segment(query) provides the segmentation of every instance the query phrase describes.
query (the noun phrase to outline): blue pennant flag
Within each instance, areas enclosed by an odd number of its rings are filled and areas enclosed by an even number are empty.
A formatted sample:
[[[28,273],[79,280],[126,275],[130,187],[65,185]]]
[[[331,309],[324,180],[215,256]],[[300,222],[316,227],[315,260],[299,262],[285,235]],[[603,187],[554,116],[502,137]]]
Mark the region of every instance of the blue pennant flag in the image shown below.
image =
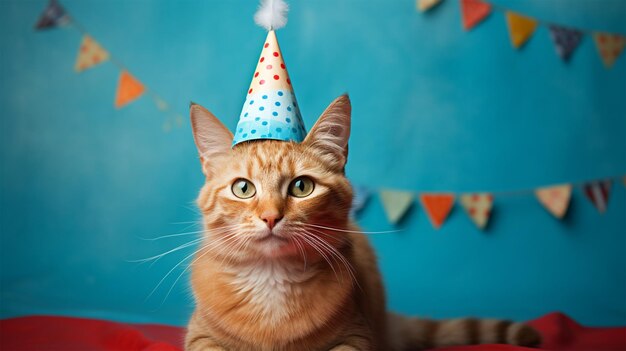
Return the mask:
[[[363,186],[358,185],[353,187],[353,196],[352,207],[350,213],[351,218],[355,218],[358,213],[363,209],[367,202],[371,194],[369,190]]]
[[[34,27],[39,30],[43,29],[47,29],[63,25],[69,23],[69,17],[61,5],[55,0],[50,0],[49,4],[40,17],[38,21]]]
[[[568,61],[574,51],[578,46],[582,40],[583,34],[581,31],[577,30],[554,25],[550,25],[549,28],[551,37],[554,43],[557,52],[563,61]]]

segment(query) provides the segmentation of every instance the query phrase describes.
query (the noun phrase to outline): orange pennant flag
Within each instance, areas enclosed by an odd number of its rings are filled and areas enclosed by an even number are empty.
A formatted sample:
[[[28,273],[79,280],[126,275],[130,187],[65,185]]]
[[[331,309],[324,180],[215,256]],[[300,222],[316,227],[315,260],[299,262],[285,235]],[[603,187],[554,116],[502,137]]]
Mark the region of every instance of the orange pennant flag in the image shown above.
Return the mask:
[[[461,9],[462,15],[463,27],[466,31],[471,29],[478,24],[484,20],[491,12],[491,5],[487,3],[480,0],[461,0]]]
[[[424,12],[429,10],[439,4],[442,0],[416,0],[416,4],[419,11]]]
[[[620,35],[616,35],[607,33],[602,33],[598,32],[594,34],[594,39],[596,43],[597,48],[600,55],[606,68],[611,68],[626,46],[626,37]]]
[[[486,226],[490,217],[493,204],[493,196],[488,193],[468,193],[460,196],[460,202],[470,218],[476,225],[480,229],[484,229]]]
[[[125,69],[121,73],[117,89],[115,101],[115,107],[120,108],[138,98],[145,92],[145,88],[141,82],[140,82],[129,73]]]
[[[104,62],[109,59],[109,54],[106,50],[101,47],[101,45],[94,40],[88,35],[84,35],[78,53],[75,65],[75,72],[81,72],[87,69]]]
[[[513,46],[518,49],[525,44],[534,32],[537,26],[537,21],[529,17],[524,16],[511,11],[506,12],[507,21],[509,29],[510,39]]]
[[[451,210],[454,204],[455,195],[451,194],[433,193],[431,194],[424,194],[420,195],[420,201],[425,209],[428,215],[433,226],[437,229],[441,227]]]
[[[539,188],[535,190],[535,194],[541,204],[553,215],[559,219],[563,218],[567,211],[571,197],[572,187],[569,183],[568,184],[553,186]]]

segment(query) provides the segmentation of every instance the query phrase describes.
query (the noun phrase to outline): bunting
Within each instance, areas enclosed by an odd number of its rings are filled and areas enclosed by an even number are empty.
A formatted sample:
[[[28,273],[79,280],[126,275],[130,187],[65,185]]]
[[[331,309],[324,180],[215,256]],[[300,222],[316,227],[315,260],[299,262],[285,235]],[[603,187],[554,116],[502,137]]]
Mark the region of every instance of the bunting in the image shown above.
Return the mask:
[[[610,68],[614,65],[615,62],[622,52],[626,44],[626,37],[620,35],[616,35],[608,33],[598,33],[600,32],[594,34],[594,40],[605,67]]]
[[[449,214],[454,204],[455,195],[451,194],[438,194],[432,193],[430,194],[424,194],[420,195],[420,200],[427,213],[432,225],[436,229],[440,228]]]
[[[540,203],[554,216],[559,219],[562,219],[565,215],[567,211],[571,197],[572,187],[570,184],[559,185],[539,188],[535,192],[535,194]]]
[[[406,213],[413,203],[414,195],[410,192],[390,190],[380,190],[380,197],[382,201],[385,212],[389,221],[394,224],[398,222]]]
[[[145,92],[145,88],[141,82],[140,82],[129,73],[125,70],[123,70],[120,75],[115,101],[115,107],[120,108],[124,106],[138,98]]]
[[[109,53],[104,49],[94,40],[88,35],[84,35],[82,42],[79,48],[78,54],[75,66],[75,70],[78,72],[82,72],[82,71],[109,60]]]
[[[600,213],[604,213],[607,210],[609,194],[611,189],[612,181],[610,180],[603,180],[599,181],[595,181],[588,183],[584,185],[584,192],[587,197],[594,205]]]
[[[36,30],[48,29],[60,26],[66,25],[70,19],[65,10],[56,0],[51,0],[46,8],[41,15],[35,26]]]
[[[441,0],[416,0],[416,5],[418,9],[422,12],[428,11],[429,10],[433,8],[441,2]]]
[[[353,198],[352,205],[350,213],[351,217],[355,217],[363,208],[369,199],[370,195],[371,195],[369,189],[363,186],[353,186]]]
[[[487,227],[491,217],[496,197],[502,198],[527,194],[533,194],[541,205],[553,216],[558,219],[563,219],[567,214],[569,206],[572,200],[573,189],[581,187],[584,194],[594,205],[601,214],[607,211],[609,194],[613,180],[618,180],[626,185],[626,175],[602,180],[574,183],[566,183],[558,185],[541,186],[533,189],[498,192],[463,192],[458,195],[459,202],[468,216],[478,229],[483,230]],[[417,193],[411,191],[380,189],[379,194],[386,216],[391,224],[397,224],[406,214],[417,196],[432,225],[436,229],[440,229],[446,221],[454,207],[457,195],[453,192],[423,192]],[[353,217],[365,206],[370,193],[370,189],[360,186],[354,186],[353,210],[350,212]]]
[[[459,0],[463,30],[469,31],[488,18],[492,11],[500,12],[505,14],[511,44],[516,49],[521,49],[534,34],[538,26],[542,25],[548,27],[548,31],[553,42],[557,53],[563,61],[568,61],[581,42],[584,35],[592,35],[596,44],[599,53],[606,68],[611,68],[626,47],[626,35],[614,33],[607,33],[600,31],[589,31],[553,23],[540,21],[530,16],[512,11],[497,4],[493,5],[489,2],[484,0]],[[416,0],[418,10],[424,12],[440,3],[442,0]]]
[[[485,229],[490,217],[493,204],[493,195],[489,193],[467,193],[460,196],[460,202],[467,214],[479,229]]]
[[[549,28],[551,37],[554,43],[557,54],[561,57],[562,60],[567,61],[569,60],[572,54],[581,42],[583,35],[581,31],[575,29],[571,29],[555,25],[550,25]]]
[[[509,30],[510,38],[512,45],[517,49],[523,46],[530,38],[533,34],[537,26],[537,22],[533,19],[511,11],[507,11],[506,16]]]
[[[484,20],[491,12],[491,6],[489,3],[479,0],[461,0],[460,4],[461,8],[463,27],[466,31],[468,31]]]
[[[74,65],[75,72],[81,72],[107,62],[111,62],[121,71],[115,95],[115,107],[120,108],[125,106],[145,94],[150,95],[158,109],[166,114],[167,116],[162,125],[163,131],[168,132],[174,127],[181,127],[184,122],[184,118],[179,114],[172,111],[168,103],[141,82],[134,76],[130,74],[126,68],[105,49],[72,17],[69,14],[65,8],[61,6],[57,0],[49,0],[48,4],[35,25],[35,29],[39,30],[62,26],[69,24],[67,27],[78,31],[82,34],[82,39],[79,47],[76,61]]]

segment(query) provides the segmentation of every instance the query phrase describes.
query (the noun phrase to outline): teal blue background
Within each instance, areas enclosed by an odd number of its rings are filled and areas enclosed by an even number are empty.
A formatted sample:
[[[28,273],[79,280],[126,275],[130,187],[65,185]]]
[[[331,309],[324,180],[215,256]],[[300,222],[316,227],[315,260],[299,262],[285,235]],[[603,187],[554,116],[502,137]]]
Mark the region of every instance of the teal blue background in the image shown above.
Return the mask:
[[[256,5],[253,1],[125,1],[67,0],[62,2],[90,33],[139,79],[170,103],[173,111],[184,116],[183,126],[164,133],[162,124],[169,118],[146,96],[118,111],[112,107],[119,71],[110,62],[77,75],[73,69],[81,34],[72,28],[35,32],[32,27],[47,2],[43,0],[0,1],[0,226],[0,317],[49,313],[129,321],[184,324],[193,306],[185,276],[167,293],[184,266],[180,266],[149,296],[161,278],[193,249],[172,253],[153,265],[128,262],[164,252],[196,237],[192,235],[149,241],[140,239],[198,229],[191,223],[200,219],[192,203],[203,181],[187,118],[190,99],[211,109],[233,130],[266,33],[251,21]],[[511,49],[503,13],[496,12],[471,32],[462,31],[458,1],[446,0],[429,14],[417,13],[413,0],[292,1],[288,26],[277,33],[308,129],[328,103],[339,94],[349,91],[353,104],[353,129],[347,173],[355,184],[419,191],[515,190],[562,182],[574,182],[626,174],[626,57],[620,57],[612,69],[605,69],[588,34],[568,64],[560,61],[544,25],[521,51]],[[558,309],[590,325],[626,325],[626,191],[620,182],[613,185],[608,212],[601,216],[576,186],[568,217],[561,222],[551,217],[530,194],[497,198],[493,219],[486,233],[478,231],[458,206],[440,231],[435,231],[417,203],[398,226],[400,233],[372,235],[387,286],[390,308],[401,312],[437,317],[469,315],[530,319]],[[626,33],[626,2],[619,0],[496,0],[498,4],[543,19],[578,27]],[[365,230],[390,230],[378,197],[373,197],[359,219]]]

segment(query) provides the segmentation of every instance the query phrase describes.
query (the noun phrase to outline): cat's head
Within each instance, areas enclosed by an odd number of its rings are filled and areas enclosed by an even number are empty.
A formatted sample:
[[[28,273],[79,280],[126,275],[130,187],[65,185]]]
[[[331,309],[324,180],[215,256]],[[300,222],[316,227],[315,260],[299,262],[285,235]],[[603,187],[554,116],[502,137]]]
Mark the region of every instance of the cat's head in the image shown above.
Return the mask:
[[[339,248],[346,243],[345,229],[348,225],[348,216],[352,199],[352,190],[343,172],[347,160],[351,107],[349,97],[345,95],[334,100],[320,117],[302,143],[272,140],[259,140],[240,143],[231,148],[233,134],[210,112],[199,105],[191,105],[191,124],[206,181],[198,198],[198,205],[203,215],[207,238],[206,247],[232,259],[285,258],[307,255],[315,256],[318,249],[326,247],[322,252]]]

